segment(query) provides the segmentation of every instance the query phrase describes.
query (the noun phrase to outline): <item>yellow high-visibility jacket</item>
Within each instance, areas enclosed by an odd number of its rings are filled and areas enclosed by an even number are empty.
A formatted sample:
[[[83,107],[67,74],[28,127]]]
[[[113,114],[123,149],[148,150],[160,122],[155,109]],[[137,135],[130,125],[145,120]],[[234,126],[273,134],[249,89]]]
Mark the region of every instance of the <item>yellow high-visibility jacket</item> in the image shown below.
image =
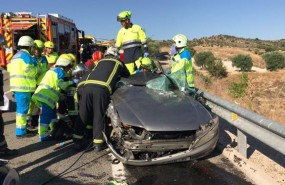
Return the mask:
[[[7,66],[7,70],[10,74],[10,90],[13,92],[34,92],[36,88],[36,77],[38,69],[37,66],[37,62],[35,58],[31,56],[29,52],[27,50],[23,49],[19,51],[13,56],[13,57],[11,61]]]

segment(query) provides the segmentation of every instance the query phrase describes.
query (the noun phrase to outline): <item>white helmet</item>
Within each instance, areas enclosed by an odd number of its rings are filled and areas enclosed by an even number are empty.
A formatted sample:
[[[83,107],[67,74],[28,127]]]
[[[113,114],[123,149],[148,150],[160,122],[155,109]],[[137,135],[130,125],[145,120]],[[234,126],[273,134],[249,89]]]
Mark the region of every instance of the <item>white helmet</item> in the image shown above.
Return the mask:
[[[182,34],[177,34],[179,35],[175,35],[172,39],[175,43],[176,47],[179,48],[186,47],[187,45],[187,38],[186,36]]]
[[[104,55],[105,56],[110,55],[114,55],[112,56],[118,57],[118,49],[116,47],[110,46],[106,51]]]
[[[20,37],[20,38],[18,42],[18,46],[30,46],[28,47],[34,46],[34,40],[29,36],[24,36]]]
[[[58,66],[64,66],[64,67],[69,65],[72,64],[72,58],[67,54],[61,54],[57,60],[55,65]]]

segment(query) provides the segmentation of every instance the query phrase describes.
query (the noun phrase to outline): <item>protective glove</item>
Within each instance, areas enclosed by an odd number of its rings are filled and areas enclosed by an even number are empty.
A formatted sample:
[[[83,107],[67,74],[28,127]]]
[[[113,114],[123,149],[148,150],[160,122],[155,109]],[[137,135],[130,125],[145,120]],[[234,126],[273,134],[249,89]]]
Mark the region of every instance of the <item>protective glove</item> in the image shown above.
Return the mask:
[[[175,47],[175,45],[172,45],[170,48],[170,55],[173,56],[177,53],[177,51]]]
[[[79,82],[79,79],[73,79],[73,83],[76,84]]]
[[[148,51],[147,53],[146,51],[144,54],[144,57],[148,57],[149,55]]]

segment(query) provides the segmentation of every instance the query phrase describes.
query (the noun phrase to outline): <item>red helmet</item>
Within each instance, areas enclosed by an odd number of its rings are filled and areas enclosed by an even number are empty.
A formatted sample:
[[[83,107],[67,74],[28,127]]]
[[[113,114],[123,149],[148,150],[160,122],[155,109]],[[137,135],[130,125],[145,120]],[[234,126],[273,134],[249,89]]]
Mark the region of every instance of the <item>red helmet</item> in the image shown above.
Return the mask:
[[[96,62],[102,59],[103,57],[103,52],[99,51],[95,51],[92,55],[92,58],[94,62]]]

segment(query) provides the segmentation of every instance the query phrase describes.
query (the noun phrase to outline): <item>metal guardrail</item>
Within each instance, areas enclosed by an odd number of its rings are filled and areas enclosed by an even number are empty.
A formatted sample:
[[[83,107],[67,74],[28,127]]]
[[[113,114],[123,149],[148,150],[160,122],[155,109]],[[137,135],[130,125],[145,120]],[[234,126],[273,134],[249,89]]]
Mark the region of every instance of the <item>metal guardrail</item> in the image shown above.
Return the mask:
[[[245,133],[250,135],[276,150],[285,155],[285,126],[277,122],[271,120],[263,116],[246,109],[215,96],[203,91],[198,90],[198,94],[206,99],[206,103],[211,109],[211,111],[227,121],[238,129],[237,135],[238,145],[238,150],[243,156],[247,157],[247,137]]]

